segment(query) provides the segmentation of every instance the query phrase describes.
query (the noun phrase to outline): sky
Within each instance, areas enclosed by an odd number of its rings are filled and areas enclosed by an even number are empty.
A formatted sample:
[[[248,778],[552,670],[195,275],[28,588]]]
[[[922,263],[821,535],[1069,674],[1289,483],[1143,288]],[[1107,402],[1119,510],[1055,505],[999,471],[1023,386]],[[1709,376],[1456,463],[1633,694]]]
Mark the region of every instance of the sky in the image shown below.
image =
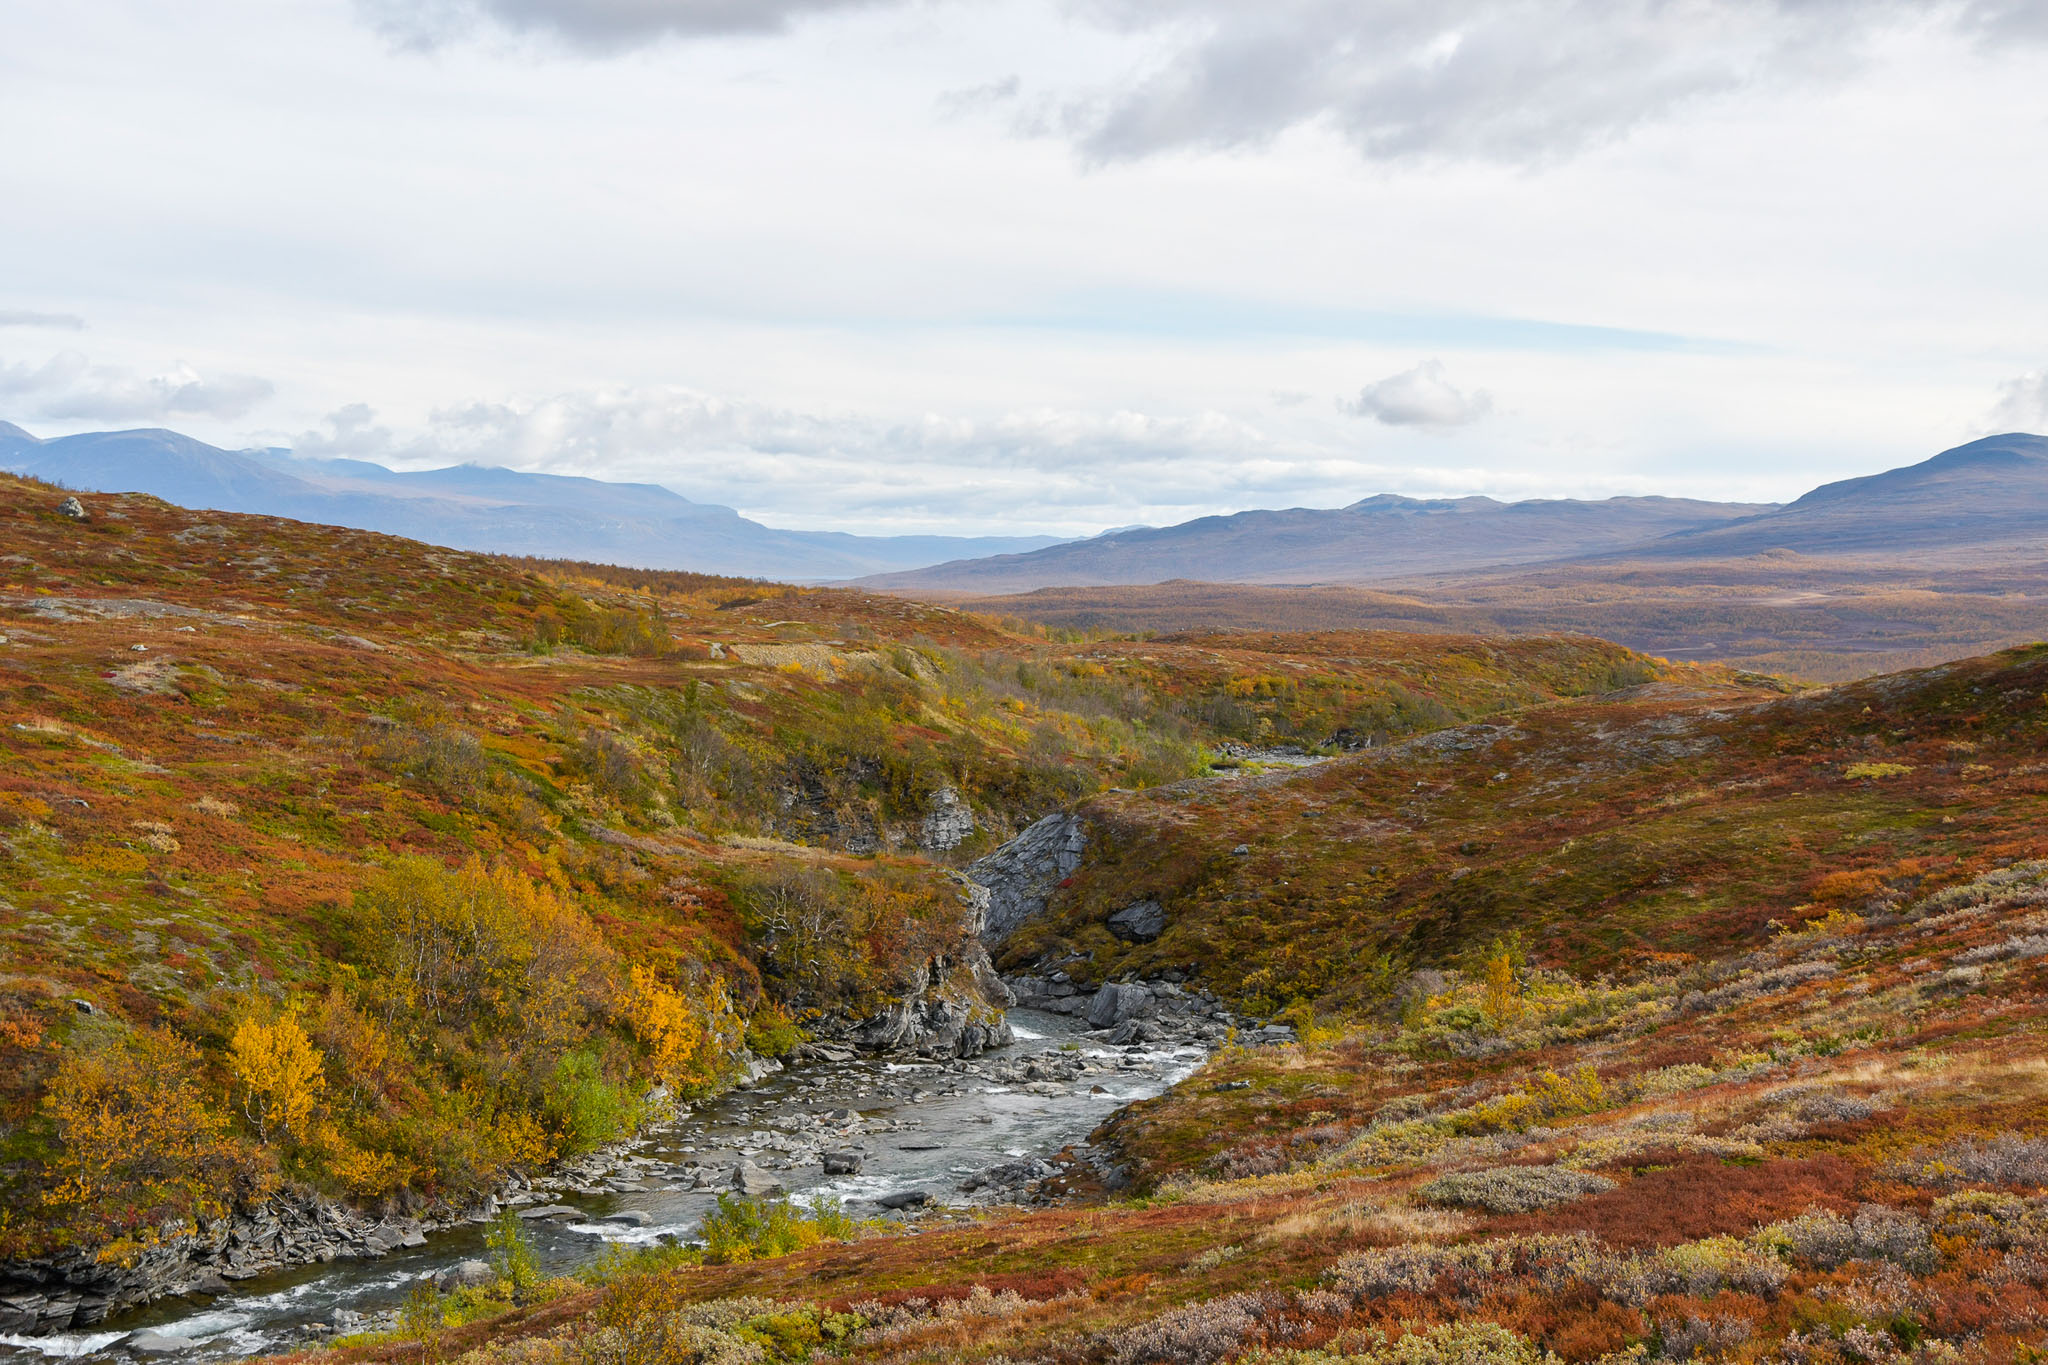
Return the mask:
[[[1770,502],[1999,431],[2048,429],[2048,5],[2036,0],[181,0],[7,0],[0,19],[0,416],[39,434],[164,425],[227,447],[276,446],[416,468],[466,461],[658,483],[776,525],[870,533],[1079,533],[1265,506],[1339,506],[1370,495],[1683,496]]]

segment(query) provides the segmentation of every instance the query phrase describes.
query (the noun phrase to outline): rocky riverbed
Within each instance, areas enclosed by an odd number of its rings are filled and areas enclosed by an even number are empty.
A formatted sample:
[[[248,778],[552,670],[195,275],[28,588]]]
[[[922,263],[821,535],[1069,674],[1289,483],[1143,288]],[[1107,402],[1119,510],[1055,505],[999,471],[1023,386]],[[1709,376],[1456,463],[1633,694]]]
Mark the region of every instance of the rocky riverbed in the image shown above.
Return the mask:
[[[691,1238],[721,1192],[836,1197],[861,1216],[914,1217],[922,1206],[1043,1201],[1079,1168],[1113,1185],[1119,1177],[1111,1154],[1091,1150],[1085,1138],[1120,1106],[1160,1092],[1199,1066],[1234,1023],[1210,996],[1169,983],[1112,985],[1093,992],[1055,973],[1010,979],[1018,1003],[1003,1030],[1009,1041],[977,1057],[952,1056],[951,1020],[942,1022],[928,1055],[881,1059],[826,1040],[781,1072],[759,1067],[755,1083],[706,1104],[627,1147],[597,1153],[501,1193],[525,1217],[546,1268],[563,1274],[595,1257],[606,1244]],[[227,1359],[378,1325],[421,1277],[453,1277],[483,1254],[482,1223],[497,1212],[498,1200],[469,1210],[433,1209],[382,1223],[323,1202],[283,1198],[202,1231],[199,1257],[167,1251],[134,1273],[176,1275],[178,1293],[134,1312],[107,1315],[107,1295],[57,1287],[17,1295],[3,1306],[59,1329],[0,1331],[0,1356]],[[1284,1041],[1282,1030],[1252,1041]]]

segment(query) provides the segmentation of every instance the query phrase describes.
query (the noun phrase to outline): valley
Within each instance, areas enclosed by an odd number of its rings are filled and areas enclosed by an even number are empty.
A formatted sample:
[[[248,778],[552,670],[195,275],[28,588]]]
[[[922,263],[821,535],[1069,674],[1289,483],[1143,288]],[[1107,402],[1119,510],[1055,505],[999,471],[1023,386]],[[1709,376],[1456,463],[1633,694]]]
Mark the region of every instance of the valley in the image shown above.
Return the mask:
[[[1110,1365],[1548,1365],[1552,1360],[2007,1361],[2041,1347],[2048,1101],[2039,1066],[2048,773],[2048,647],[2029,646],[1826,687],[1722,664],[1675,662],[1588,637],[1260,627],[1132,634],[1030,623],[863,592],[467,554],[334,527],[208,512],[1,479],[0,1068],[0,1300],[15,1353],[570,1364],[838,1359]]]

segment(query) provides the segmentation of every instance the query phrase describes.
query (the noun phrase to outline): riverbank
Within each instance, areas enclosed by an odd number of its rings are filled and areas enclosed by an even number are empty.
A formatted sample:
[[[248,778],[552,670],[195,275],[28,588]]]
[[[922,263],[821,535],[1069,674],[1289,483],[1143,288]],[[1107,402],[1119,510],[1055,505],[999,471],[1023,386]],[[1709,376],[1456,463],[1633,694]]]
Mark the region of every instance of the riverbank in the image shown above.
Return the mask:
[[[760,1194],[777,1187],[797,1198],[835,1198],[863,1217],[915,1218],[918,1206],[1032,1202],[1049,1166],[1055,1186],[1076,1162],[1111,1161],[1087,1146],[1088,1135],[1124,1105],[1159,1093],[1203,1064],[1212,1049],[1211,1026],[1227,1030],[1228,1022],[1206,1016],[1153,1042],[1110,1043],[1111,1032],[1090,1031],[1086,1017],[1019,1007],[1009,1017],[1014,1041],[977,1058],[885,1059],[865,1056],[795,1065],[705,1103],[626,1146],[599,1153],[503,1192],[499,1202],[521,1210],[546,1272],[570,1274],[612,1246],[692,1239],[718,1195],[758,1176]],[[476,1208],[366,1259],[315,1261],[205,1287],[96,1324],[38,1336],[0,1335],[0,1352],[25,1357],[136,1359],[138,1337],[190,1360],[226,1360],[317,1341],[340,1325],[359,1325],[396,1306],[412,1284],[484,1254],[480,1221],[495,1205]],[[858,1157],[854,1170],[827,1170],[826,1155]],[[892,1212],[881,1201],[919,1195]]]

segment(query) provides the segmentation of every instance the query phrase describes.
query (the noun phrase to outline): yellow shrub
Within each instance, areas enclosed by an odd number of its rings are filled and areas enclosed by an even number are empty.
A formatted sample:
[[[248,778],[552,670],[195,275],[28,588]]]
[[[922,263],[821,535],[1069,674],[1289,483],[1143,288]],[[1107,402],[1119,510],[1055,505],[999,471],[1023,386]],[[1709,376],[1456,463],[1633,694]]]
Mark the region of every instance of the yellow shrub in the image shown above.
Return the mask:
[[[90,1220],[117,1221],[124,1210],[188,1217],[196,1213],[219,1215],[243,1193],[264,1183],[249,1155],[231,1136],[225,1118],[201,1101],[204,1085],[197,1051],[186,1041],[164,1029],[149,1029],[103,1052],[65,1054],[42,1104],[55,1130],[58,1149],[47,1165],[51,1181],[45,1202]]]
[[[1605,1087],[1594,1066],[1588,1062],[1568,1076],[1547,1070],[1538,1077],[1535,1098],[1546,1116],[1560,1116],[1592,1112],[1602,1107],[1605,1101]]]
[[[726,1058],[736,1045],[739,1023],[723,981],[713,977],[698,993],[695,1003],[664,983],[647,967],[633,966],[621,1013],[647,1051],[650,1075],[680,1095],[701,1094],[716,1085]]]
[[[1488,1021],[1496,1028],[1502,1028],[1520,1018],[1523,1011],[1522,989],[1517,976],[1514,954],[1508,947],[1498,946],[1486,963],[1483,1010]]]
[[[292,1012],[271,1012],[266,1009],[244,1015],[230,1039],[227,1064],[243,1095],[243,1110],[256,1126],[259,1136],[267,1140],[274,1130],[295,1140],[304,1139],[317,1100],[325,1086],[324,1061]]]

